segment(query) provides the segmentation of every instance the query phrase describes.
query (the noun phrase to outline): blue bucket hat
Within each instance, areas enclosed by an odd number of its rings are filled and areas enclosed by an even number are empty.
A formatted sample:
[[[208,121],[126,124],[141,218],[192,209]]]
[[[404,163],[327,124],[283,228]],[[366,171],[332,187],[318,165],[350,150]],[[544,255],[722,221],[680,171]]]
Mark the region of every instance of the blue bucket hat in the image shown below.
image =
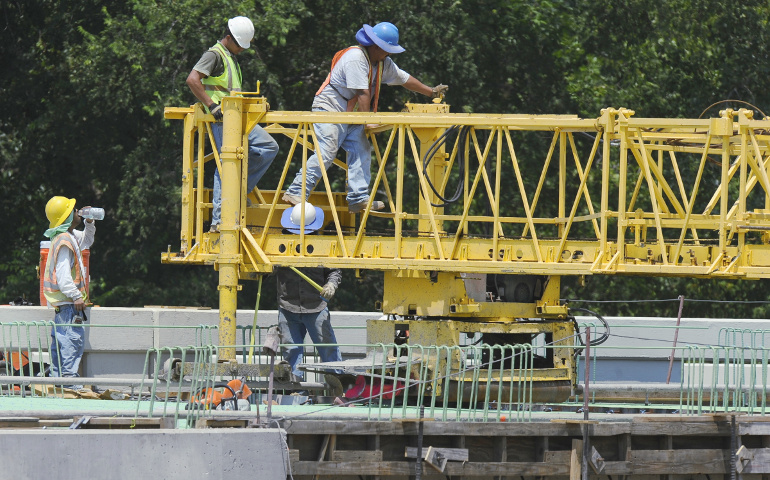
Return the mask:
[[[308,202],[304,202],[307,206],[305,212],[305,224],[304,233],[306,234],[314,232],[323,226],[324,220],[324,213],[322,209],[314,206]],[[301,210],[303,203],[300,203],[292,207],[287,208],[283,213],[281,219],[281,225],[292,233],[299,234],[301,229],[300,223],[301,221]]]
[[[370,46],[375,44],[386,52],[392,54],[397,54],[406,50],[398,44],[399,40],[399,32],[397,27],[389,22],[381,22],[372,27],[366,23],[356,34],[356,39],[362,46]]]

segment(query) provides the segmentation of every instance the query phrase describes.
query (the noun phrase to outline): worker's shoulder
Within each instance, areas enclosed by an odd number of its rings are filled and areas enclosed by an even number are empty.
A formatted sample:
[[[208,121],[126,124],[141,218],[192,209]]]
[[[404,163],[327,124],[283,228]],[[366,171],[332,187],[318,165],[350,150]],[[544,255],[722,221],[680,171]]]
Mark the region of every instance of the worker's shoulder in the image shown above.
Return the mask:
[[[356,62],[360,61],[367,62],[367,58],[362,48],[356,47],[350,47],[345,52],[340,59],[341,61],[348,62]]]

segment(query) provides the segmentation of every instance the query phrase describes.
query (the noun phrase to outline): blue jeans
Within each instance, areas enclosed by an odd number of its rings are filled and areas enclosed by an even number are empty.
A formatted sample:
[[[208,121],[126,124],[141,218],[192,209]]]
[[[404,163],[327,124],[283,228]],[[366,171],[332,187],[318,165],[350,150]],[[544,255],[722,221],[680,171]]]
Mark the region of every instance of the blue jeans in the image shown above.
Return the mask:
[[[327,173],[340,147],[347,152],[347,201],[349,205],[367,202],[369,198],[369,185],[371,177],[370,167],[371,163],[371,146],[365,134],[364,125],[332,124],[315,124],[314,128],[317,140],[316,151],[307,161],[306,186],[306,198],[321,179],[323,178],[318,158],[319,152],[322,157]],[[301,168],[286,192],[291,195],[301,197],[302,175]],[[318,109],[312,111],[324,111]]]
[[[278,143],[261,127],[257,125],[249,132],[248,141],[249,145],[247,185],[247,194],[251,192],[268,169],[278,152]],[[213,201],[212,225],[219,225],[221,221],[221,182],[219,170],[217,169],[214,176]],[[221,154],[223,124],[220,122],[212,123],[212,132],[218,150]]]
[[[293,313],[279,307],[278,313],[279,325],[283,343],[303,344],[306,332],[309,334],[314,344],[337,344],[337,341],[332,327],[328,308],[316,313]],[[299,378],[304,379],[304,373],[298,369],[298,365],[303,362],[303,345],[297,345],[283,348],[283,357],[290,365],[292,373]],[[335,346],[317,347],[322,362],[342,361],[339,347]]]
[[[54,320],[55,324],[51,331],[52,341],[50,351],[51,377],[79,377],[78,371],[84,348],[85,329],[73,323],[74,317],[78,314],[73,304],[66,304],[60,306]],[[64,387],[77,390],[82,388],[82,385],[64,385]]]

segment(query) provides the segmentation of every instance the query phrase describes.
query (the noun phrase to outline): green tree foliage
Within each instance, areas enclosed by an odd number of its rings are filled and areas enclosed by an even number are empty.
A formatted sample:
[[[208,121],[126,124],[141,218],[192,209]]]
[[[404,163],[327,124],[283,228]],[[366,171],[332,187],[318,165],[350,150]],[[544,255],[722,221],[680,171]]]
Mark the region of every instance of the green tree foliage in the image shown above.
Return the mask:
[[[593,118],[606,106],[633,108],[639,116],[694,117],[719,100],[737,99],[770,111],[767,90],[770,6],[763,1],[721,2],[716,0],[614,1],[393,0],[388,2],[275,0],[269,1],[178,0],[159,2],[152,0],[9,0],[1,6],[0,57],[5,61],[0,80],[5,97],[0,116],[0,172],[5,228],[0,231],[0,303],[22,295],[37,298],[38,245],[46,226],[43,210],[48,197],[58,194],[77,197],[79,205],[105,206],[108,218],[100,222],[92,255],[93,294],[97,303],[107,306],[139,306],[148,304],[217,306],[217,274],[209,268],[160,265],[159,253],[178,243],[180,198],[181,126],[162,117],[165,106],[186,106],[196,101],[183,81],[203,51],[220,38],[227,18],[245,14],[255,22],[256,34],[252,49],[239,56],[247,89],[255,89],[257,79],[274,110],[309,110],[315,90],[327,74],[333,52],[354,43],[354,34],[362,24],[388,20],[398,25],[406,51],[395,58],[399,66],[428,84],[449,83],[451,111],[495,113],[570,113]],[[581,288],[573,278],[564,280],[564,295],[575,300],[632,300],[677,297],[755,301],[768,299],[767,282],[743,282],[595,277]],[[351,270],[333,306],[341,309],[372,310],[381,293],[381,274],[374,272],[356,280]],[[688,302],[685,314],[761,317],[769,313],[763,303],[714,308]],[[629,303],[600,305],[604,314],[675,314],[675,306]],[[419,96],[401,88],[385,87],[380,110],[398,111]],[[523,158],[547,145],[547,138],[527,138],[518,154]],[[239,308],[252,308],[257,288],[249,282],[239,296]],[[268,279],[263,290],[262,308],[275,307],[275,284]]]

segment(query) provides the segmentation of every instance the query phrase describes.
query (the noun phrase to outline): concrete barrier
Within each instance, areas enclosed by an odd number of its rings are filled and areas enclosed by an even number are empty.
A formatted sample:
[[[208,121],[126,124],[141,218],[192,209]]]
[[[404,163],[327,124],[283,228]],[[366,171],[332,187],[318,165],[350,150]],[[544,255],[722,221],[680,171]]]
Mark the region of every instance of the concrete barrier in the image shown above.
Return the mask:
[[[70,480],[74,478],[135,479],[139,478],[173,480],[187,480],[201,478],[255,478],[277,480],[286,480],[288,473],[288,456],[284,430],[272,429],[112,430],[8,430],[0,436],[0,464],[2,468],[2,478],[25,479]]]

